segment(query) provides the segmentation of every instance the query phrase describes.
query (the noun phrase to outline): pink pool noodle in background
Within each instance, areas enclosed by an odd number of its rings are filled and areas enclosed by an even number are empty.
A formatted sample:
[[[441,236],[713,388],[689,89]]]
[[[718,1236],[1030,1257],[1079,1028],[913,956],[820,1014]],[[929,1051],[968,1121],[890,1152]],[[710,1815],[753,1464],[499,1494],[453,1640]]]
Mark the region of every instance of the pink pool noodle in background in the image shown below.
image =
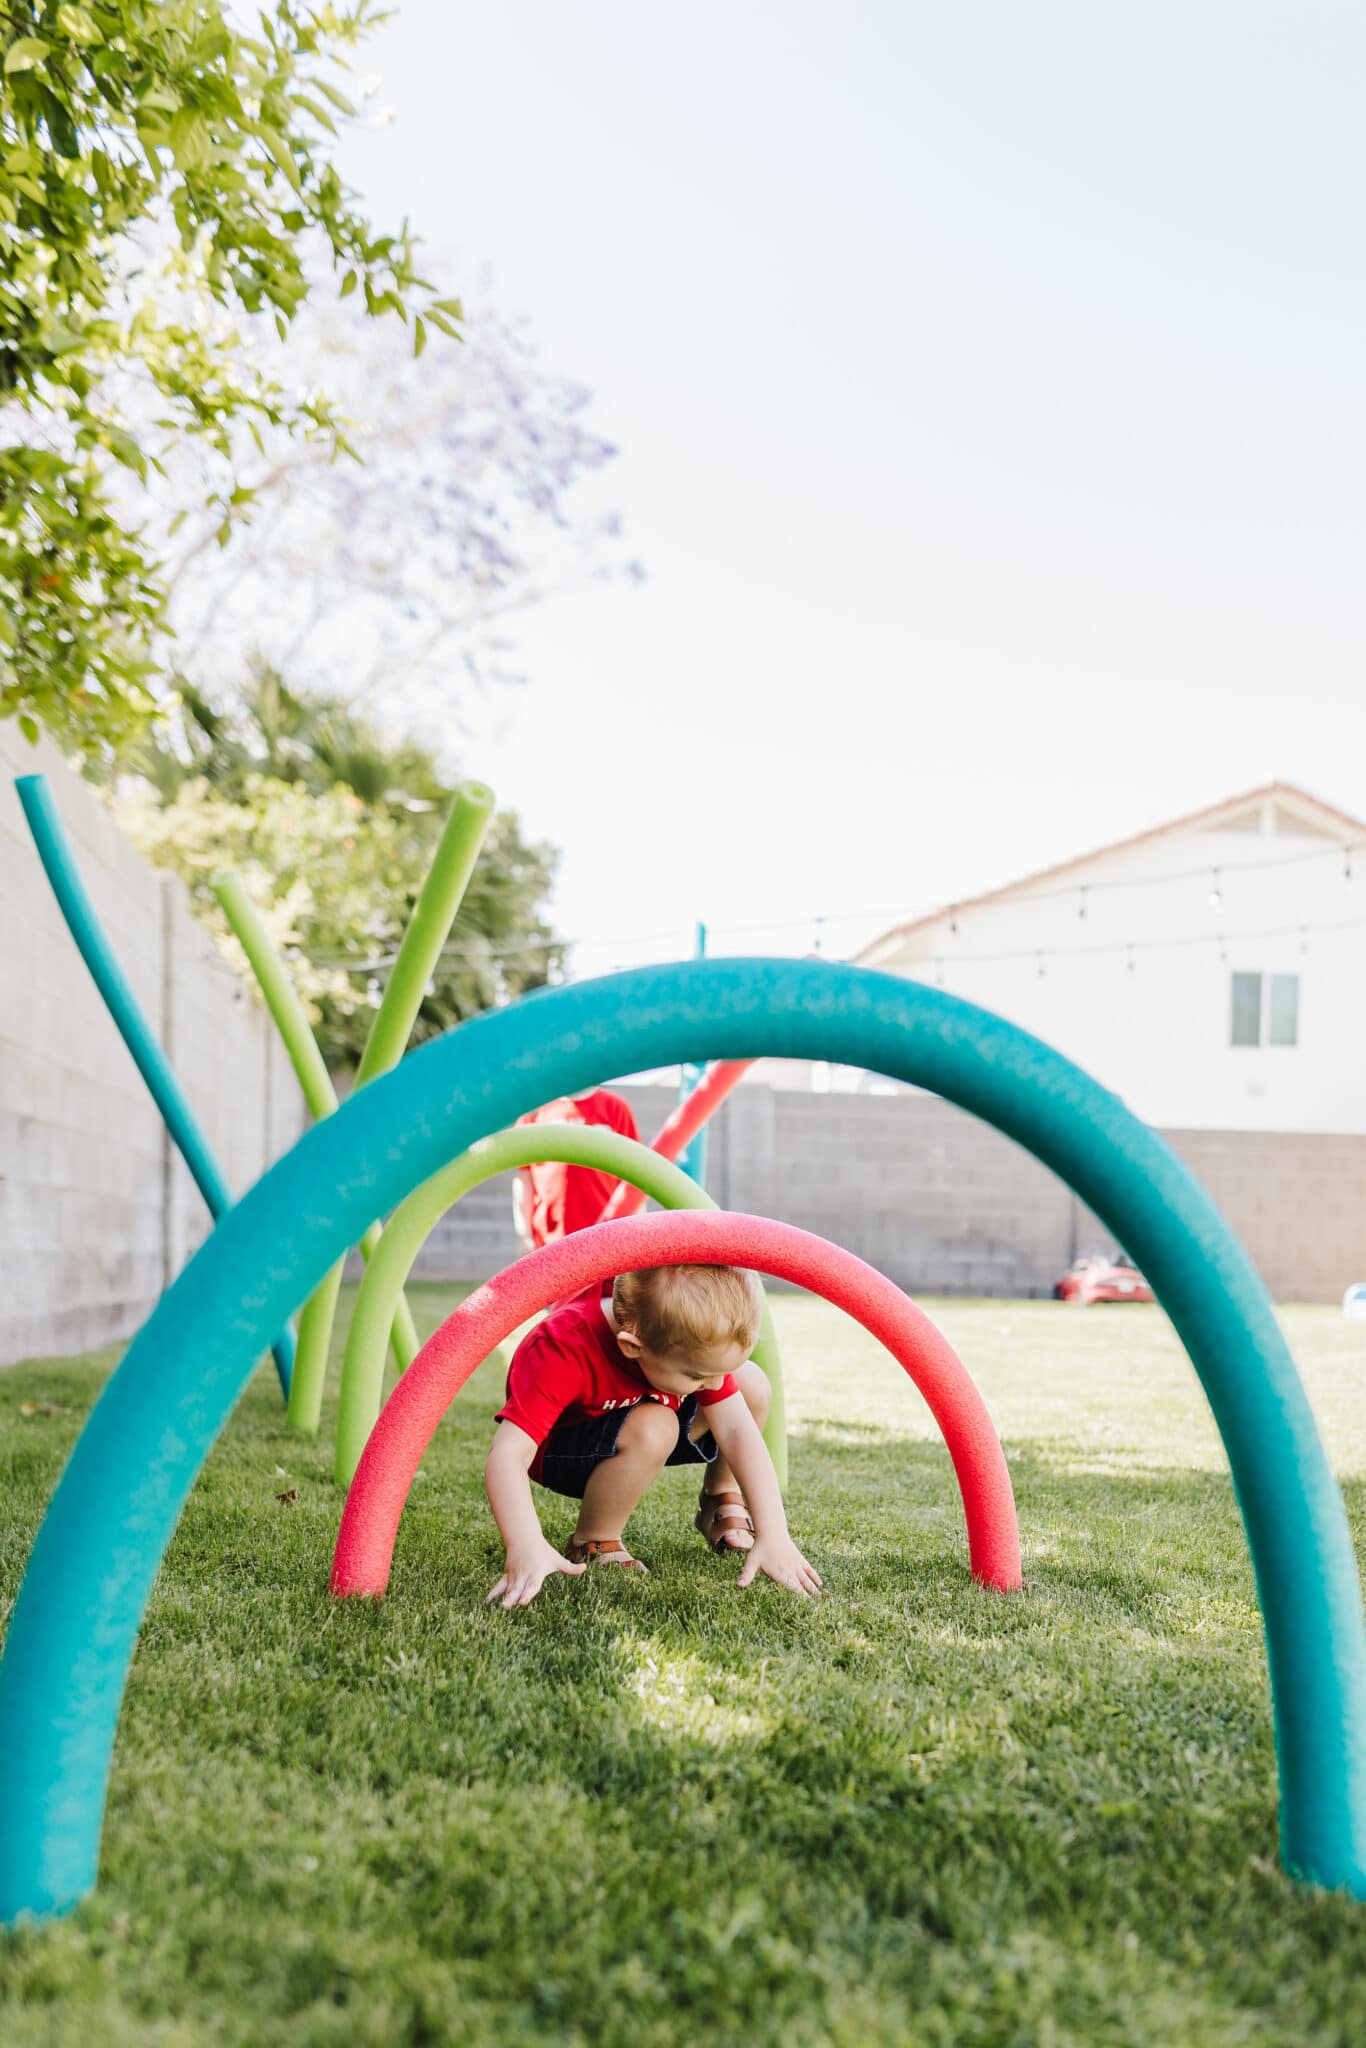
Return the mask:
[[[651,1149],[670,1161],[675,1161],[729,1094],[752,1064],[753,1060],[718,1061],[708,1068],[697,1085],[669,1116],[652,1142]],[[647,1199],[643,1190],[623,1181],[613,1193],[599,1221],[610,1221],[637,1213]]]
[[[1000,1442],[981,1396],[946,1339],[914,1304],[885,1277],[846,1251],[795,1227],[747,1215],[700,1211],[675,1211],[602,1223],[539,1248],[472,1293],[429,1339],[398,1383],[367,1441],[345,1502],[332,1568],[331,1591],[342,1596],[386,1592],[398,1525],[416,1470],[445,1411],[476,1367],[525,1320],[546,1306],[627,1270],[675,1263],[728,1264],[752,1268],[815,1291],[856,1319],[890,1350],[920,1388],[942,1432],[962,1491],[972,1573],[1001,1592],[1019,1590],[1022,1580],[1019,1535],[1011,1482]]]

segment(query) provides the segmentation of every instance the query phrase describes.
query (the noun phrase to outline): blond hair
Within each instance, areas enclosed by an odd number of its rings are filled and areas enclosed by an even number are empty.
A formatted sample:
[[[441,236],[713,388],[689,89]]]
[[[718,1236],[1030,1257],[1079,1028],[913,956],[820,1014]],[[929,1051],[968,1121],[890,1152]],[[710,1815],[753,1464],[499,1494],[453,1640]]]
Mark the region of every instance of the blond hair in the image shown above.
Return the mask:
[[[763,1300],[757,1276],[749,1270],[719,1265],[678,1265],[627,1272],[614,1279],[613,1306],[618,1326],[631,1328],[646,1349],[660,1357],[688,1357],[733,1341],[748,1355],[758,1338]]]

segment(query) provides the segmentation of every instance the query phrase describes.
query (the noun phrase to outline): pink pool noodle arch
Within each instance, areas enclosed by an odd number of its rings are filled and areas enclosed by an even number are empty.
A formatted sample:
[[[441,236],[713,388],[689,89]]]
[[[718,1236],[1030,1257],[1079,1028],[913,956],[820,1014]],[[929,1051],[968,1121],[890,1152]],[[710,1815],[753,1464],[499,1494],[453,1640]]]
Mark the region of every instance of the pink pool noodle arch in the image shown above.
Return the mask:
[[[845,1250],[792,1226],[746,1215],[722,1212],[675,1211],[604,1223],[541,1247],[472,1293],[428,1340],[400,1380],[367,1441],[345,1502],[332,1568],[331,1591],[342,1596],[386,1592],[398,1526],[417,1468],[444,1413],[477,1365],[522,1323],[545,1306],[624,1271],[673,1263],[716,1263],[746,1266],[808,1288],[849,1313],[893,1353],[922,1392],[944,1436],[962,1493],[973,1576],[996,1589],[1015,1592],[1022,1584],[1019,1534],[1012,1488],[1002,1448],[982,1398],[954,1351],[928,1318],[890,1281]]]
[[[669,1116],[652,1142],[651,1149],[667,1160],[675,1161],[714,1113],[754,1062],[750,1060],[719,1061],[708,1067],[697,1085]],[[614,1192],[603,1212],[600,1221],[610,1221],[638,1213],[646,1199],[646,1192],[623,1180]]]

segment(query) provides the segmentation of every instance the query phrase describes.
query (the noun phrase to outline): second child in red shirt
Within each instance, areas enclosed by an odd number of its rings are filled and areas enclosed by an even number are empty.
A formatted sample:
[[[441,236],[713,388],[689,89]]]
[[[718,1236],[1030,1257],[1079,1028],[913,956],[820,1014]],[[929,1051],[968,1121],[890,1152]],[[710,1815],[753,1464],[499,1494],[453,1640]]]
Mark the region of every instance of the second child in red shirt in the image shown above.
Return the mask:
[[[604,1171],[546,1160],[518,1169],[513,1192],[514,1222],[521,1242],[530,1250],[598,1223],[620,1181]],[[596,1088],[575,1097],[561,1097],[518,1119],[518,1127],[569,1123],[608,1128],[632,1140],[639,1140],[638,1125],[627,1101],[608,1089]]]

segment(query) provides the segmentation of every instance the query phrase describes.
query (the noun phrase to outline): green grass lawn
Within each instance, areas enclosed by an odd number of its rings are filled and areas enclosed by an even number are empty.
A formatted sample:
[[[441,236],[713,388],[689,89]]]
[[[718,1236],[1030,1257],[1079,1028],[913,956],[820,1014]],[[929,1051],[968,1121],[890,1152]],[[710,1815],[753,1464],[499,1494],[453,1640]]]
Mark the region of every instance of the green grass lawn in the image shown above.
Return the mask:
[[[1263,1646],[1247,1556],[1213,1429],[1184,1355],[1157,1311],[986,1303],[929,1305],[982,1387],[1008,1448],[1021,1516],[1027,1589],[1010,1600],[971,1586],[957,1489],[919,1398],[885,1354],[823,1304],[787,1295],[776,1304],[794,1411],[792,1524],[830,1590],[817,1604],[763,1586],[743,1598],[691,1529],[692,1480],[669,1474],[631,1526],[650,1577],[602,1571],[553,1583],[529,1611],[507,1616],[482,1605],[500,1562],[479,1479],[502,1370],[491,1362],[459,1399],[415,1486],[384,1603],[333,1603],[325,1587],[339,1507],[327,1453],[287,1435],[270,1366],[259,1373],[192,1498],[157,1585],[134,1666],[116,1756],[99,1894],[73,1919],[0,1944],[0,2039],[10,2048],[79,2044],[676,2044],[1075,2044],[1079,2047],[1366,2043],[1366,1906],[1290,1886],[1277,1866],[1274,1764]],[[0,1551],[6,1612],[45,1499],[112,1358],[39,1364],[0,1375]],[[1366,1496],[1366,1330],[1324,1309],[1285,1316],[1361,1536]],[[417,1289],[418,1320],[432,1326],[449,1298]],[[548,1501],[547,1532],[567,1534],[572,1505]]]

